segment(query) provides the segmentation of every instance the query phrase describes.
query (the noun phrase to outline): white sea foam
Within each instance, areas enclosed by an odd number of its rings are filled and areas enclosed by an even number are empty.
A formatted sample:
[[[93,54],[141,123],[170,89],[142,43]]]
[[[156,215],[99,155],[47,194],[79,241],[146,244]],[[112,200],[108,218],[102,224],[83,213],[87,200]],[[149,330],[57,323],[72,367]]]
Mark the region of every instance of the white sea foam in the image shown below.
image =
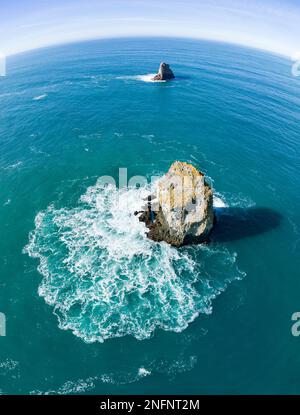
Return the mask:
[[[3,170],[12,170],[16,169],[22,165],[23,163],[22,161],[18,161],[14,163],[5,167],[3,167]]]
[[[3,206],[7,206],[10,205],[11,201],[10,197],[9,199],[6,200],[3,204]]]
[[[156,81],[153,79],[156,74],[146,74],[144,75],[139,75],[135,78],[138,80],[145,82],[157,83],[158,82],[167,82],[162,80],[160,81]]]
[[[166,82],[165,80],[157,81],[156,81],[153,79],[156,74],[157,73],[149,73],[151,74],[146,74],[129,76],[125,76],[117,77],[117,79],[127,80],[131,80],[140,81],[148,83],[162,83]]]
[[[255,206],[255,202],[248,196],[242,193],[233,194],[226,192],[220,193],[215,190],[214,191],[214,201],[213,199],[214,208],[218,209],[221,208],[228,208],[226,207],[234,208],[238,208],[247,209],[252,208]]]
[[[124,385],[137,382],[146,377],[152,375],[152,371],[149,369],[144,368],[146,367],[141,367],[136,371],[121,373],[109,374],[105,374],[97,377],[97,381],[98,380],[104,383],[107,383],[115,385]]]
[[[4,374],[8,372],[13,371],[18,367],[19,363],[19,362],[12,359],[5,359],[4,361],[0,362],[0,374]]]
[[[91,391],[95,388],[95,380],[97,380],[97,377],[90,377],[86,379],[80,379],[76,381],[66,381],[62,386],[55,390],[48,390],[44,392],[45,391],[35,390],[28,393],[31,395],[61,395],[78,394]]]
[[[151,371],[143,367],[140,367],[137,372],[133,371],[134,372],[124,373],[106,374],[91,376],[85,379],[71,380],[64,382],[62,386],[61,386],[56,389],[50,389],[46,391],[34,390],[29,392],[30,395],[58,395],[77,394],[81,394],[86,392],[90,392],[95,389],[98,383],[103,383],[115,385],[124,385],[137,382],[143,378],[151,375]]]
[[[220,197],[216,195],[215,195],[213,199],[213,202],[214,208],[221,208],[228,207],[228,206],[224,200]]]
[[[47,96],[47,94],[44,94],[37,96],[32,99],[35,101],[37,101],[45,99]]]
[[[140,369],[139,367],[138,374],[139,376],[144,377],[151,375],[151,371],[148,370],[143,367],[141,367]]]
[[[237,208],[241,208],[246,209],[251,208],[255,206],[255,203],[249,196],[242,193],[233,194],[226,192],[221,194],[217,194],[217,196],[221,198],[225,203],[226,207]]]
[[[157,328],[169,331],[180,332],[201,313],[210,313],[212,309],[211,302],[226,286],[232,280],[241,276],[235,265],[236,257],[224,248],[201,246],[176,249],[165,243],[155,243],[147,238],[145,226],[137,220],[133,212],[139,209],[141,201],[150,191],[149,187],[119,191],[112,188],[103,188],[101,184],[89,187],[80,200],[78,206],[70,209],[65,208],[57,209],[52,205],[45,211],[38,214],[35,221],[35,229],[30,236],[30,241],[25,250],[30,256],[40,258],[39,271],[44,277],[39,288],[39,295],[45,298],[46,302],[53,306],[61,329],[70,330],[87,342],[102,341],[109,338],[131,335],[140,340],[149,338]],[[210,275],[210,261],[220,265],[220,274]],[[195,288],[196,281],[200,286],[200,290]]]

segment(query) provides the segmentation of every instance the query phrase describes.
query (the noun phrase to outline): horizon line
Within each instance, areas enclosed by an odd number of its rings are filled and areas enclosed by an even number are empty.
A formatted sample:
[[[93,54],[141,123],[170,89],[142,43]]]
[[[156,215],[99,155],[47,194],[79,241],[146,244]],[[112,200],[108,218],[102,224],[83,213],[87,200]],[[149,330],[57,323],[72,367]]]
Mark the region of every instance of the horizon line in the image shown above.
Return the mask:
[[[94,38],[84,38],[71,41],[55,43],[51,43],[35,48],[24,49],[24,50],[15,53],[7,54],[3,54],[7,58],[12,57],[32,52],[58,47],[72,45],[80,43],[94,42],[106,40],[131,39],[176,39],[181,40],[202,41],[206,41],[214,43],[237,46],[246,49],[262,52],[290,60],[292,60],[292,56],[270,49],[265,49],[237,42],[229,41],[225,41],[213,38],[184,36],[158,35],[139,35],[135,34],[133,35],[127,35],[106,36]]]

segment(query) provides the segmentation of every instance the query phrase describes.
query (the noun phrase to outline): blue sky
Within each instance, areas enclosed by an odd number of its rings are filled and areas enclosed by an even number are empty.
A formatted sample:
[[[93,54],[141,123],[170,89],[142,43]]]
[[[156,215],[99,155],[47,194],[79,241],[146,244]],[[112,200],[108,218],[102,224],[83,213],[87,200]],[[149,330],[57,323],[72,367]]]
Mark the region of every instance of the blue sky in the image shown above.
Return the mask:
[[[282,54],[290,57],[300,52],[300,0],[164,0],[0,0],[0,52],[8,55],[45,46],[82,40],[123,36],[168,36],[202,38],[241,44]]]

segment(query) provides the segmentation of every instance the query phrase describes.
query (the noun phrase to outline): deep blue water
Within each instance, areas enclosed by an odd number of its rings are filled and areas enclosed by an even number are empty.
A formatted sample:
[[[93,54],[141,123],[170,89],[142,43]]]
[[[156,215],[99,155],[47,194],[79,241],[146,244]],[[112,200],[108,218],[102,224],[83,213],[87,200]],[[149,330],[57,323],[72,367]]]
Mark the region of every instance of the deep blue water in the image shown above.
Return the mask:
[[[291,335],[291,315],[300,309],[299,247],[300,235],[300,128],[300,80],[291,75],[291,63],[283,58],[253,50],[218,43],[170,39],[122,39],[91,42],[45,49],[8,58],[8,76],[0,80],[0,309],[7,317],[7,337],[0,337],[0,393],[23,393],[300,393],[300,340]],[[105,191],[96,183],[99,176],[110,175],[117,179],[119,168],[128,168],[128,176],[140,175],[148,177],[164,174],[174,160],[191,162],[206,174],[214,187],[218,222],[210,244],[177,249],[147,240],[142,227],[132,215],[145,189],[126,191]],[[177,77],[170,83],[151,83],[147,74],[155,72],[161,60],[169,62]],[[121,197],[121,210],[115,202],[116,193]]]

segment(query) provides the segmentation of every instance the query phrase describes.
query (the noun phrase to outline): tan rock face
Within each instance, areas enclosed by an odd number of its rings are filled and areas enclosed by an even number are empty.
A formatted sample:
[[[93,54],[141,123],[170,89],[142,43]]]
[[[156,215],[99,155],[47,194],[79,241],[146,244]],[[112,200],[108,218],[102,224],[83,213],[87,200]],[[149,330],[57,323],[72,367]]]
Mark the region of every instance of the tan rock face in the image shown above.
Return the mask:
[[[152,202],[148,202],[147,210],[141,215],[140,220],[145,222],[147,227],[149,228],[148,237],[156,241],[165,241],[175,246],[180,246],[191,243],[200,243],[206,241],[212,229],[214,222],[213,199],[213,192],[209,185],[206,183],[204,175],[193,166],[182,162],[176,161],[172,165],[167,174],[160,179],[158,185],[156,198]]]

